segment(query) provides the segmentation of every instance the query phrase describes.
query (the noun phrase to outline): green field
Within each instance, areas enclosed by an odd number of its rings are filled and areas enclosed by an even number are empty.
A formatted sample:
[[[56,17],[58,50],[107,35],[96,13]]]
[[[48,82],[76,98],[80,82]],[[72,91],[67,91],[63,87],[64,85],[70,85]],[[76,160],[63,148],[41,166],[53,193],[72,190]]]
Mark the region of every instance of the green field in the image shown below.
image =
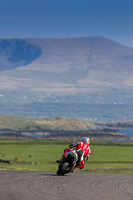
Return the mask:
[[[4,163],[0,162],[0,168],[14,169],[42,171],[56,171],[58,166],[57,165],[56,160],[61,158],[63,151],[71,142],[67,141],[55,141],[35,140],[0,140],[0,160],[10,160],[11,164]],[[133,173],[133,143],[111,142],[92,142],[91,145],[92,154],[89,158],[85,165],[85,169],[81,170],[83,172],[112,173]],[[78,172],[80,171],[78,168],[74,171]]]

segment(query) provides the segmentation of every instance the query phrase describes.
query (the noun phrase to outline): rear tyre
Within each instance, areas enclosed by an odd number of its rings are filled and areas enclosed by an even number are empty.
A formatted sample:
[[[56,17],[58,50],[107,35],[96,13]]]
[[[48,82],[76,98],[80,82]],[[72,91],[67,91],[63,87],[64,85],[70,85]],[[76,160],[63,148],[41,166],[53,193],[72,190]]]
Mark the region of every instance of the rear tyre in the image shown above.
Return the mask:
[[[69,167],[69,163],[67,162],[62,163],[59,167],[58,172],[57,170],[57,175],[64,175],[64,174],[69,172],[69,169],[66,169]]]

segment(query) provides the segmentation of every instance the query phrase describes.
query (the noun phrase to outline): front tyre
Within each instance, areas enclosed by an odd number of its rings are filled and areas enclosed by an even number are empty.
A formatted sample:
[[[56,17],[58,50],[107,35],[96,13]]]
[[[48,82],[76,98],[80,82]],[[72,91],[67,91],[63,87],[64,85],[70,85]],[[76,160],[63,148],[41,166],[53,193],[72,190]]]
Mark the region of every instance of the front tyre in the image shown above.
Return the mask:
[[[61,163],[61,166],[60,164],[59,168],[57,172],[57,175],[64,175],[64,174],[69,172],[69,169],[66,169],[69,167],[69,163],[67,162],[63,162],[65,163]]]

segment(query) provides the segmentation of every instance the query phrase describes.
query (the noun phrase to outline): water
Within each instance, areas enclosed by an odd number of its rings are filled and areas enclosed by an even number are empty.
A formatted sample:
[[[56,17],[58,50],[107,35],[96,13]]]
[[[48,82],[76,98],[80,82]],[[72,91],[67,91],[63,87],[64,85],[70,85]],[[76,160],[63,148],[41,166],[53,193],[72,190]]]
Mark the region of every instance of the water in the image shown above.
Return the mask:
[[[125,133],[125,135],[129,137],[133,137],[133,129],[124,128],[126,129],[122,128],[124,129],[119,129],[120,132]]]
[[[33,134],[29,134],[27,135],[23,135],[31,138],[41,138],[45,137],[45,135]]]
[[[129,128],[131,129],[126,128],[124,129],[125,128],[121,129],[123,128],[119,129],[119,131],[125,134],[125,136],[131,137],[132,139],[130,140],[133,140],[133,129]],[[24,135],[32,138],[41,138],[45,137],[45,135],[35,134],[27,134],[29,135]],[[116,141],[116,139],[113,140],[113,139],[107,141]],[[124,141],[126,141],[125,139]]]

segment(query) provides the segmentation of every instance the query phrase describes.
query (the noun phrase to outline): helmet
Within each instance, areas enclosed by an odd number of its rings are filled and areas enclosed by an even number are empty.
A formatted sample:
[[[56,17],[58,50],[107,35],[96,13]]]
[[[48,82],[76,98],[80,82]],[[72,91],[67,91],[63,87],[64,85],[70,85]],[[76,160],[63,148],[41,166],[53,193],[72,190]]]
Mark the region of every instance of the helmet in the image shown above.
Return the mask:
[[[83,137],[82,142],[85,142],[89,144],[90,143],[90,139],[86,137]]]

